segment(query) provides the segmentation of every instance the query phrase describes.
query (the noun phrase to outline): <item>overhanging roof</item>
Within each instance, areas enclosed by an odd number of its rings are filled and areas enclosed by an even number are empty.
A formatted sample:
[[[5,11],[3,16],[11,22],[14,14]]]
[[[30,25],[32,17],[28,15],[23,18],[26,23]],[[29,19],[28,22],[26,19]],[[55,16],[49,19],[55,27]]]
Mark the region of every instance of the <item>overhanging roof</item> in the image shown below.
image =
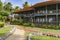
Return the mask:
[[[27,7],[29,8],[25,8],[20,10],[13,11],[15,12],[19,12],[28,11],[33,10],[35,9],[31,7]]]
[[[26,8],[19,10],[13,11],[16,12],[23,12],[27,11],[34,10],[34,7],[43,6],[53,4],[60,3],[60,1],[47,1],[43,2],[37,3],[31,7]]]
[[[60,1],[44,1],[46,2],[41,2],[36,4],[31,7],[34,7],[43,6],[53,4],[60,3]]]

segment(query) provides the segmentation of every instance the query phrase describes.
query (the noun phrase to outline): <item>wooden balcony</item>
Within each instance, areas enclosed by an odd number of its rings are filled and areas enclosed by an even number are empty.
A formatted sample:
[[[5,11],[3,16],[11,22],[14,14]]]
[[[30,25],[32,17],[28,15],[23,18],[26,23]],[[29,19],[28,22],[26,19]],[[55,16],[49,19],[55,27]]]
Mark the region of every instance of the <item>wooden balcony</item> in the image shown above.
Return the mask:
[[[20,16],[27,17],[33,17],[33,14],[23,14]]]
[[[56,14],[60,15],[60,9],[58,12],[54,11],[50,12],[49,11],[46,13],[41,12],[43,13],[34,13],[34,16],[40,16],[51,15],[58,15]]]

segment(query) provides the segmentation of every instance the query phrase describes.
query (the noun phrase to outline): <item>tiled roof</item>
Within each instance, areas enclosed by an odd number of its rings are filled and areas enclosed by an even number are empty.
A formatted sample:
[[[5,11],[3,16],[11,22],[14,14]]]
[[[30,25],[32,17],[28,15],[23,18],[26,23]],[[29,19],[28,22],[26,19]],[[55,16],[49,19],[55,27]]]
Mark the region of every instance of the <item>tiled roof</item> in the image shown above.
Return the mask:
[[[60,1],[44,1],[46,2],[41,2],[34,5],[31,7],[35,7],[42,6],[52,4],[60,3]]]
[[[34,7],[43,6],[53,4],[60,3],[60,1],[54,0],[56,1],[50,1],[52,0],[48,1],[37,3],[34,5],[30,7],[19,10],[13,11],[16,12],[22,12],[27,11],[34,10]]]
[[[34,8],[30,7],[26,8],[19,10],[14,11],[16,12],[20,12],[27,11],[34,10]]]

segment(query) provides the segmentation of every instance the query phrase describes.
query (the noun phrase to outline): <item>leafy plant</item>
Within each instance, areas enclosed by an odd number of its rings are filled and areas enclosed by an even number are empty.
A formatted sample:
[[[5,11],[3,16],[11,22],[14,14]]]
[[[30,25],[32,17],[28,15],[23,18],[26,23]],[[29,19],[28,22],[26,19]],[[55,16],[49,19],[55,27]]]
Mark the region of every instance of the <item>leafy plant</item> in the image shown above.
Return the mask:
[[[27,26],[25,27],[30,26],[31,26],[31,23],[23,23],[23,26]]]
[[[3,27],[4,26],[4,22],[0,22],[0,27]]]

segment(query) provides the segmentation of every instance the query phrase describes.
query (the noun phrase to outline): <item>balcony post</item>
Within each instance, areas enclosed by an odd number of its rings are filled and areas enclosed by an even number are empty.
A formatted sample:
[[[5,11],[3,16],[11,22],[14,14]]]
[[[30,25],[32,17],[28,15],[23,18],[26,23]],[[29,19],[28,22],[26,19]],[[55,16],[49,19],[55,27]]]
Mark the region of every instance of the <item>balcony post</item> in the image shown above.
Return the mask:
[[[58,4],[56,4],[56,19],[57,25],[59,25],[58,16]]]
[[[46,8],[46,28],[47,26],[47,21],[48,23],[47,14],[48,10],[47,9],[47,5]]]

